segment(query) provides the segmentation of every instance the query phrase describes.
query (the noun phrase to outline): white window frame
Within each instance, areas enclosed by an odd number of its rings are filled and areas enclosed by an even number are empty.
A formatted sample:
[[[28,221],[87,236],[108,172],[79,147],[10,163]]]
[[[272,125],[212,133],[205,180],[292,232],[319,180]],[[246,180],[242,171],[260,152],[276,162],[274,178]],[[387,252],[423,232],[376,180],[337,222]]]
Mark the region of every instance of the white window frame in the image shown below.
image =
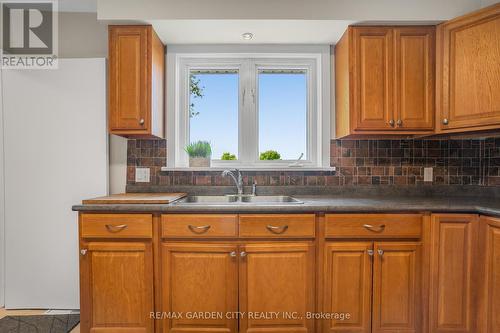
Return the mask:
[[[211,167],[215,169],[222,168],[277,169],[318,168],[329,168],[329,150],[330,134],[329,127],[324,125],[325,120],[329,122],[329,118],[325,113],[330,111],[322,107],[322,69],[321,54],[271,54],[267,53],[251,54],[214,54],[177,54],[175,58],[175,96],[174,109],[173,121],[167,122],[168,148],[169,152],[167,160],[167,169],[183,169],[189,167],[189,159],[184,149],[189,139],[189,74],[192,69],[203,69],[238,70],[239,74],[238,143],[238,160],[232,161],[212,160]],[[307,155],[297,164],[295,160],[259,161],[258,156],[258,75],[260,69],[281,69],[307,70]]]

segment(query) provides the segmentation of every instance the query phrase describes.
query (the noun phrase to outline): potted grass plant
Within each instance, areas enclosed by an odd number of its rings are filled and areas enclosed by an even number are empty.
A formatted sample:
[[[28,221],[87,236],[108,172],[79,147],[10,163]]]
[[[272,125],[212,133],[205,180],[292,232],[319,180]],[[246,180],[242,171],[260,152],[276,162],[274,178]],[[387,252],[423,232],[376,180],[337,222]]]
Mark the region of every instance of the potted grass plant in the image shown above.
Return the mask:
[[[189,157],[189,167],[210,167],[210,164],[212,151],[210,143],[207,141],[199,141],[188,144],[185,148],[185,152],[186,151]]]

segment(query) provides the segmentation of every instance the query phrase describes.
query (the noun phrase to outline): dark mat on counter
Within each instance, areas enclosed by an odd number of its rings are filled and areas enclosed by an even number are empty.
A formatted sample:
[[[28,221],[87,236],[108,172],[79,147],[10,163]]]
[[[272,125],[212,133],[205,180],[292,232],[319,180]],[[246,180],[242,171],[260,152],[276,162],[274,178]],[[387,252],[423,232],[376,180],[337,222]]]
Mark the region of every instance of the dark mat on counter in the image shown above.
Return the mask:
[[[80,319],[79,314],[67,314],[63,315],[47,315],[25,316],[8,316],[0,319],[0,333],[68,333],[79,323]]]

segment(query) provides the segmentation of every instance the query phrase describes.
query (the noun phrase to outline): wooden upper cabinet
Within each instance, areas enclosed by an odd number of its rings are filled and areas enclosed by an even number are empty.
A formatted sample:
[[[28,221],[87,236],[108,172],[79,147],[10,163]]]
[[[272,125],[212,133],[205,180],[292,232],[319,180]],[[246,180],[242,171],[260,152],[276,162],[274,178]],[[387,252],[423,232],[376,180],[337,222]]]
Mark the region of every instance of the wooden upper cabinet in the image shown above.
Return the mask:
[[[435,104],[434,92],[435,88],[434,72],[435,68],[434,64],[435,52],[435,27],[406,27],[394,29],[395,78],[394,87],[395,116],[396,126],[401,129],[422,130],[429,130],[434,130]]]
[[[500,128],[500,3],[471,14],[454,19],[438,26],[438,47],[437,58],[438,90],[437,116],[438,130],[453,132],[457,131],[488,130]]]
[[[163,311],[169,313],[182,313],[181,317],[166,318],[161,324],[163,333],[192,332],[236,333],[238,324],[237,318],[226,317],[226,313],[238,312],[238,269],[237,246],[229,244],[215,244],[192,242],[188,243],[161,243],[162,266],[161,264],[162,285],[161,290]],[[198,313],[216,313],[221,315],[197,317],[187,316]]]
[[[477,286],[476,274],[478,266],[477,259],[478,216],[465,214],[436,214],[432,216],[431,239],[431,280],[430,286],[431,294],[429,312],[431,332],[436,333],[476,333],[476,302],[475,297]]]
[[[124,242],[92,241],[81,243],[80,270],[81,305],[81,332],[86,333],[92,332],[107,333],[129,332],[146,333],[153,333],[153,320],[149,314],[154,311],[153,296],[153,259],[151,242],[138,242],[128,241]]]
[[[434,126],[434,49],[435,28],[427,26],[401,27],[372,26],[350,26],[335,48],[335,95],[336,137],[343,137],[364,134],[420,134],[433,132]]]
[[[142,137],[164,137],[164,76],[165,48],[151,26],[109,26],[109,133],[129,137],[137,136]]]
[[[244,333],[264,332],[269,333],[314,333],[314,320],[306,320],[306,312],[314,312],[315,287],[314,280],[315,275],[314,254],[314,245],[309,242],[285,243],[271,243],[247,244],[241,247],[241,258],[239,272],[239,311],[247,314],[256,312],[257,316],[251,317],[247,315],[241,318],[239,332]],[[272,317],[266,317],[258,314],[266,314],[277,313]]]
[[[421,276],[420,272],[421,262],[421,245],[418,243],[385,243],[375,243],[374,249],[373,306],[373,318],[372,333],[390,333],[399,332],[418,333],[422,332],[421,325]]]
[[[353,107],[357,112],[351,113],[357,130],[377,130],[390,129],[389,123],[393,116],[393,110],[392,89],[393,81],[392,77],[393,73],[392,59],[393,41],[393,34],[391,28],[379,28],[369,27],[367,28],[353,28],[353,88],[354,92]]]
[[[478,332],[483,333],[491,333],[500,332],[500,321],[499,317],[500,309],[500,218],[482,216],[480,226],[480,239],[479,243],[481,247],[479,253],[481,260],[480,274],[481,278],[479,285],[481,287],[480,291],[480,297],[478,323]]]
[[[350,315],[349,319],[343,320],[333,318],[328,320],[324,320],[322,324],[322,333],[371,333],[372,285],[372,262],[373,244],[370,242],[339,242],[337,243],[327,243],[325,254],[324,302],[323,307],[323,312],[328,313],[341,313]]]

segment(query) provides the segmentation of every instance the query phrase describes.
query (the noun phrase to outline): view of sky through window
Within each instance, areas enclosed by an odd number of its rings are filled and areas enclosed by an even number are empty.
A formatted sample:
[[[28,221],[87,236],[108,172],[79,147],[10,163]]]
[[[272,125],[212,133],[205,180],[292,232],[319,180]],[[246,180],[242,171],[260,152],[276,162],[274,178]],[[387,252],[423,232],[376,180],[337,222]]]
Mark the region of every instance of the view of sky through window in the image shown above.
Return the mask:
[[[276,151],[279,155],[281,160],[297,160],[303,152],[305,160],[307,156],[307,75],[305,70],[259,70],[258,75],[258,154],[271,150]],[[191,70],[189,108],[190,120],[190,132],[189,139],[191,143],[200,140],[210,142],[212,147],[212,159],[220,160],[225,152],[235,156],[230,159],[238,159],[238,133],[239,75],[237,71],[227,70]]]
[[[274,150],[278,152],[283,160],[293,160],[298,159],[303,152],[306,160],[307,96],[307,85],[306,72],[292,71],[288,73],[281,73],[277,71],[263,71],[258,74],[259,104],[259,153],[269,150]]]
[[[190,142],[201,140],[210,142],[212,147],[212,159],[221,159],[223,153],[227,152],[238,157],[238,114],[239,76],[237,72],[229,73],[213,73],[201,72],[191,72],[194,81],[201,91],[201,97],[195,95],[191,88],[190,103],[192,106],[190,112]]]

